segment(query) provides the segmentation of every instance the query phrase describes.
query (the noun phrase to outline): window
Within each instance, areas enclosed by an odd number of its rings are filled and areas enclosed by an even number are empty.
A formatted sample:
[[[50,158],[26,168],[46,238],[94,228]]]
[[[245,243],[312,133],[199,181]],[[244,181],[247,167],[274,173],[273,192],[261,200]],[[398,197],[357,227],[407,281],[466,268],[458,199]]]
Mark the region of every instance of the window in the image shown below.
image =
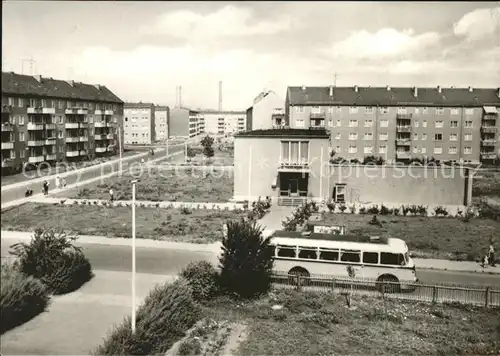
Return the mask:
[[[442,154],[442,147],[434,147],[434,151],[433,149],[434,154]]]
[[[382,252],[380,258],[380,263],[386,265],[395,265],[399,266],[400,265],[404,265],[405,262],[404,255],[402,254],[386,253]]]
[[[341,153],[342,151],[340,146],[336,146],[335,152],[337,153]]]
[[[472,128],[473,126],[473,121],[465,121],[465,128]]]
[[[357,153],[357,147],[353,145],[350,145],[348,149],[348,153]]]
[[[363,263],[378,264],[378,257],[379,257],[377,252],[364,252],[363,255]]]
[[[465,147],[464,148],[464,154],[471,154],[472,152],[472,147],[468,146],[467,146]]]
[[[277,246],[277,256],[280,257],[295,258],[296,256],[296,250],[295,246]]]
[[[63,130],[61,130],[57,133],[60,134],[58,136],[59,138],[63,138],[64,136]]]
[[[368,114],[373,114],[374,110],[374,108],[372,107],[366,107],[365,109],[365,113]]]
[[[356,106],[351,106],[349,109],[349,113],[352,114],[358,113],[358,107]]]
[[[64,103],[62,100],[59,100],[58,103],[58,107],[59,109],[63,109]]]
[[[379,139],[382,141],[387,141],[388,139],[388,133],[382,133],[379,135]]]
[[[386,145],[383,145],[379,146],[379,153],[387,153],[387,147]]]
[[[389,111],[388,107],[384,106],[385,107],[380,107],[380,110],[379,110],[381,114],[385,114],[389,112]]]
[[[296,106],[296,112],[301,113],[305,112],[304,111],[304,107],[302,106]]]
[[[328,108],[328,113],[333,113],[333,111],[334,111],[332,106],[331,106],[329,107]]]
[[[373,134],[371,133],[364,133],[364,140],[372,140],[373,138]]]
[[[364,153],[367,154],[373,154],[373,146],[365,146],[364,149]]]
[[[473,115],[474,109],[472,108],[466,108],[465,110],[465,114],[468,115]]]
[[[413,147],[413,153],[418,153],[418,147]]]
[[[450,133],[450,141],[457,141],[458,139],[458,135],[456,133],[452,133],[451,135]]]
[[[15,102],[14,98],[10,97],[8,97],[8,105],[12,106],[16,105],[13,103]]]
[[[373,127],[373,120],[366,120],[364,123],[364,127]]]
[[[23,115],[20,115],[19,118],[19,125],[24,125],[24,123],[25,119]]]
[[[458,121],[451,121],[450,123],[450,127],[453,128],[457,128],[458,126]]]
[[[349,127],[358,127],[358,121],[356,120],[349,120]]]
[[[21,149],[19,152],[20,156],[20,158],[25,158],[25,150]]]
[[[32,107],[36,107],[36,100],[34,99],[29,99],[29,106]]]
[[[405,107],[398,107],[397,109],[397,113],[400,114],[406,114],[407,112],[407,108]]]
[[[355,262],[359,263],[361,259],[360,257],[361,255],[361,251],[353,250],[342,250],[341,253],[341,261],[346,262]]]
[[[457,147],[449,147],[449,151],[448,149],[449,154],[456,154],[457,152]]]
[[[311,113],[315,113],[317,114],[321,113],[321,108],[318,106],[312,106],[311,109]]]
[[[467,141],[472,141],[472,134],[470,133],[468,133],[464,135],[464,140]]]
[[[341,127],[341,120],[337,120],[336,123],[336,127]]]
[[[333,127],[334,125],[333,120],[330,119],[328,122],[328,126]]]
[[[338,261],[339,257],[339,250],[332,249],[328,249],[324,248],[326,249],[320,249],[319,254],[319,259],[323,260],[332,261]]]
[[[337,106],[337,110],[336,108],[337,113],[341,113],[342,111],[342,107],[341,106]]]
[[[434,135],[434,140],[437,141],[442,141],[442,134],[440,133],[438,133]]]
[[[72,103],[69,101],[66,102],[66,107],[67,109],[72,108],[73,104],[72,106]]]
[[[356,133],[349,133],[349,140],[357,140],[358,138],[358,134]]]
[[[422,147],[421,149],[421,153],[424,154],[426,153],[426,147]]]
[[[52,108],[56,108],[56,101],[55,100],[51,100],[50,103],[50,107]]]
[[[316,249],[308,247],[300,247],[299,245],[299,249],[298,258],[305,259],[311,259],[315,260],[318,258],[317,251]]]
[[[418,133],[414,133],[413,136],[413,140],[418,140]]]
[[[283,161],[288,162],[294,163],[307,162],[309,157],[309,153],[308,150],[309,146],[309,142],[305,141],[281,141],[281,157]]]
[[[427,138],[427,134],[426,133],[422,133],[421,136],[421,140],[426,140]]]
[[[443,121],[440,120],[435,122],[435,127],[438,128],[442,128],[443,126]]]
[[[47,104],[46,99],[42,99],[41,102],[41,106],[43,107],[47,107]]]
[[[19,135],[19,141],[24,141],[25,139],[25,134],[24,132],[20,132]]]
[[[336,132],[335,135],[335,139],[340,140],[341,138],[341,133],[340,132]]]
[[[23,107],[25,106],[24,101],[24,99],[22,98],[18,98],[18,107]]]
[[[423,120],[422,125],[422,127],[427,127],[427,121],[425,120]]]
[[[296,122],[296,127],[305,127],[305,120],[301,119],[297,119]]]
[[[457,108],[452,108],[451,111],[451,115],[458,115],[459,113],[459,109]]]
[[[419,114],[420,112],[420,108],[416,107],[414,110],[415,115],[416,114]]]
[[[419,127],[419,121],[414,121],[414,127],[417,128]]]
[[[388,127],[389,125],[389,121],[387,120],[381,120],[380,123],[380,127]]]
[[[428,114],[428,107],[423,107],[422,110],[423,115],[424,114]]]

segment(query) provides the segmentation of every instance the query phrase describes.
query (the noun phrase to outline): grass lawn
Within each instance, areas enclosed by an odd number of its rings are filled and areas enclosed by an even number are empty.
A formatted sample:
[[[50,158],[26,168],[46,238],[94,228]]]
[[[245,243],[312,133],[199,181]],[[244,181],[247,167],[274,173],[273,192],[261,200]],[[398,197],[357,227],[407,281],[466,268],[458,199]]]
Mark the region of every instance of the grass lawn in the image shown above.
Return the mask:
[[[495,238],[496,251],[500,250],[500,222],[487,219],[472,219],[467,223],[455,218],[418,217],[388,216],[377,216],[378,220],[382,223],[382,227],[368,224],[373,215],[343,214],[337,214],[325,213],[325,221],[329,224],[346,226],[348,233],[356,233],[374,235],[382,235],[404,239],[416,257],[441,258],[473,261],[484,256],[489,246],[490,239]]]
[[[109,189],[113,189],[116,200],[132,200],[132,194],[130,180],[140,178],[140,182],[136,186],[136,200],[161,201],[198,202],[227,202],[233,195],[233,176],[232,171],[214,168],[215,172],[203,177],[201,168],[171,170],[167,167],[157,166],[145,168],[142,174],[138,171],[127,171],[122,177],[116,176],[109,178],[102,185],[99,181],[60,193],[55,196],[82,199],[109,199]]]
[[[131,237],[131,208],[127,207],[108,208],[103,206],[75,205],[68,206],[62,205],[28,203],[2,211],[1,230],[26,231],[32,231],[38,227],[47,227],[60,228],[80,235],[93,235],[113,237]],[[136,237],[159,240],[201,243],[211,243],[221,239],[223,223],[227,220],[242,217],[246,214],[227,211],[195,210],[187,215],[181,213],[180,209],[161,209],[136,207]]]
[[[476,176],[473,180],[473,196],[474,200],[484,197],[495,198],[500,199],[500,172],[488,171],[483,171],[476,174]]]
[[[256,301],[242,303],[229,300],[225,298],[210,302],[206,309],[206,314],[217,320],[227,320],[248,325],[248,337],[239,344],[237,355],[413,355],[477,355],[496,354],[500,349],[500,309],[484,309],[462,306],[422,304],[356,296],[352,297],[353,307],[348,309],[342,296],[325,293],[300,293],[293,291],[278,291]],[[282,310],[272,310],[273,305],[282,305]]]
[[[53,174],[59,173],[63,173],[67,171],[88,167],[113,160],[119,159],[119,154],[111,156],[98,158],[91,161],[73,162],[69,162],[65,164],[61,164],[56,173],[56,166],[40,169],[39,172],[36,170],[27,171],[27,175],[23,175],[22,173],[10,175],[2,175],[1,186],[25,181]],[[122,155],[124,158],[141,153],[136,150],[126,150]]]

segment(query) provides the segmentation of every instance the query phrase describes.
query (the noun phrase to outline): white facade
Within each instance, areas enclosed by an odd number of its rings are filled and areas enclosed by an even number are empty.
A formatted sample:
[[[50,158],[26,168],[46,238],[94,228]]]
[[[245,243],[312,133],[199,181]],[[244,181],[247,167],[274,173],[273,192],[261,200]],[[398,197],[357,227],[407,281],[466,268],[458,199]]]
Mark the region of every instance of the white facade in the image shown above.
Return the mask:
[[[155,110],[155,139],[159,141],[162,141],[167,139],[168,135],[168,119],[169,111],[168,107],[156,107]]]
[[[254,100],[254,105],[252,106],[251,121],[251,130],[270,129],[274,126],[277,126],[278,118],[281,118],[281,124],[284,125],[285,117],[285,101],[279,97],[274,91],[269,91],[261,94]]]
[[[125,103],[124,114],[124,144],[150,144],[154,142],[154,117],[155,113],[153,104],[149,105],[141,104],[135,107]]]
[[[241,111],[210,111],[204,112],[205,122],[205,132],[209,134],[217,135],[229,134],[233,134],[237,132],[244,131],[246,127],[246,116],[245,112]]]

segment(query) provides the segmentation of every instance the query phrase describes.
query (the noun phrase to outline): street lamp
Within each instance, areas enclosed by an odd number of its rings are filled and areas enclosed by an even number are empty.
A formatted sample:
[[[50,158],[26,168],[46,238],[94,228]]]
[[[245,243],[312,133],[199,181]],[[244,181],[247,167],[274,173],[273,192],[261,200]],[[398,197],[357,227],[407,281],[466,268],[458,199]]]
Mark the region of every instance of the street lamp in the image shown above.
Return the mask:
[[[136,237],[135,206],[136,184],[140,180],[136,179],[131,181],[132,185],[132,308],[131,325],[132,333],[135,334],[136,326],[136,301],[135,303],[136,287],[135,281],[136,273]]]

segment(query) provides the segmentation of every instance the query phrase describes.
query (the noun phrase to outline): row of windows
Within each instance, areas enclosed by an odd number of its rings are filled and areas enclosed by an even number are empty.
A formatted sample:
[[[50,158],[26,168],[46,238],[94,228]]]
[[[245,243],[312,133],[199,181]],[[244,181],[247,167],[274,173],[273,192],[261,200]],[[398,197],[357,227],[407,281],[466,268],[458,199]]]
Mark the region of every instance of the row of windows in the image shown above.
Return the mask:
[[[91,151],[94,147],[91,143],[88,147],[84,145],[79,145],[75,143],[67,143],[69,144],[59,146],[59,153],[63,153],[64,151],[83,150],[91,149]],[[46,150],[37,151],[33,150],[29,151],[23,150],[18,150],[19,158],[22,159],[27,158],[25,157],[44,155],[56,154],[56,151],[50,152]],[[14,150],[10,150],[9,159],[16,159],[18,153]],[[30,154],[26,155],[26,153],[27,152]],[[96,146],[97,148],[101,146]]]
[[[117,110],[117,104],[99,103],[80,101],[69,101],[46,99],[36,99],[32,98],[30,99],[20,98],[8,97],[8,105],[15,107],[25,107],[27,103],[30,107],[34,107],[41,106],[47,108],[59,108],[57,109],[75,108],[77,107],[84,108],[100,110]]]
[[[424,141],[427,140],[427,133],[420,133],[420,137],[418,133],[413,133],[413,140],[419,140],[419,138]],[[370,132],[365,132],[363,135],[363,140],[373,140],[374,135]],[[348,138],[350,140],[358,140],[359,136],[357,132],[350,132]],[[443,141],[443,133],[434,133],[434,141]],[[379,133],[379,140],[383,141],[387,141],[389,136],[388,133]],[[467,133],[463,135],[465,141],[473,141],[473,133]],[[458,134],[453,133],[449,135],[449,141],[458,141]],[[336,131],[334,139],[339,140],[342,138],[342,133]],[[406,139],[404,138],[397,138],[395,139]]]
[[[315,260],[336,261],[356,263],[378,264],[399,266],[405,264],[405,259],[403,254],[399,254],[382,252],[363,252],[359,250],[346,250],[321,248],[317,249],[308,247],[282,246],[276,246],[276,257],[293,258],[308,260]]]
[[[91,129],[89,131],[83,130],[78,134],[77,135],[73,134],[67,135],[67,137],[83,137],[94,136],[94,131],[95,130]],[[53,130],[56,134],[58,138],[64,138],[64,130]],[[26,133],[24,132],[19,132],[18,137],[19,135],[19,141],[25,141]],[[53,137],[48,136],[42,139],[45,139],[55,138],[55,136]],[[116,132],[110,132],[107,134],[116,134]],[[27,136],[31,138],[33,137],[37,137],[35,136]],[[36,138],[32,140],[38,140]],[[48,131],[48,132],[52,131],[52,130]]]
[[[15,115],[9,117],[9,122],[13,124],[24,125],[26,120],[30,123],[37,123],[38,121],[36,115]],[[54,123],[63,124],[65,121],[65,115],[52,115],[51,118],[50,123]],[[90,123],[94,123],[94,116],[92,115],[86,115],[83,117],[83,121],[77,121],[79,122]],[[103,122],[107,122],[98,118],[98,115],[95,119],[95,123]],[[112,121],[117,124],[117,117],[115,116]],[[73,121],[66,118],[66,122]]]
[[[130,135],[133,137],[138,137],[139,135],[139,133],[130,133]],[[149,137],[149,134],[147,133],[142,133],[142,137]],[[125,132],[125,134],[123,135],[128,136],[129,134],[129,133]]]
[[[423,147],[413,146],[413,153],[418,153],[427,154],[427,148]],[[374,146],[363,146],[363,154],[374,154]],[[349,145],[347,149],[347,153],[353,154],[358,153],[358,147],[354,145]],[[443,154],[443,147],[433,147],[433,154]],[[379,148],[378,153],[383,154],[387,153],[387,145],[380,145]],[[448,147],[448,154],[457,154],[458,152],[457,147]],[[465,154],[472,154],[472,146],[465,146],[463,152]],[[342,153],[342,149],[339,145],[335,149],[335,153]],[[409,151],[398,151],[401,152],[409,153]]]
[[[431,108],[425,107],[414,107],[410,108],[406,107],[397,107],[397,114],[407,114],[409,111],[416,114],[429,114]],[[332,113],[336,112],[341,113],[344,107],[340,106],[327,106],[329,107],[311,106],[311,113],[316,114],[324,113],[325,109],[328,113]],[[368,106],[369,107],[351,106],[349,108],[349,113],[354,114],[359,113],[361,109],[367,114],[373,114],[376,108]],[[436,115],[444,115],[446,109],[442,107],[435,107],[434,111]],[[458,108],[448,108],[451,115],[460,115],[460,109]],[[465,108],[465,115],[474,115],[474,108]],[[295,106],[296,112],[301,113],[305,112],[305,106]],[[384,114],[389,112],[389,107],[384,107],[379,107],[379,112]]]
[[[125,107],[124,112],[133,114],[144,113],[150,113],[150,109],[144,108],[146,109],[130,109],[126,108]]]
[[[325,126],[325,121],[322,119],[311,119],[311,126]],[[332,120],[328,120],[328,126],[333,127],[342,127],[342,120],[336,120],[335,122]],[[295,127],[305,127],[306,123],[305,119],[295,119]],[[350,119],[348,123],[347,127],[359,127],[358,120],[354,119]],[[445,128],[444,121],[440,120],[436,120],[433,127],[440,128]],[[453,120],[449,122],[449,128],[459,128],[459,121]],[[473,128],[474,126],[472,120],[466,120],[464,123],[464,128]],[[364,127],[374,127],[373,120],[369,119],[364,121]],[[380,127],[389,127],[389,120],[380,120]],[[416,120],[413,120],[413,126],[417,128],[420,127],[420,121]],[[422,120],[421,127],[428,127],[427,120]],[[411,127],[411,125],[396,125],[399,127]]]

